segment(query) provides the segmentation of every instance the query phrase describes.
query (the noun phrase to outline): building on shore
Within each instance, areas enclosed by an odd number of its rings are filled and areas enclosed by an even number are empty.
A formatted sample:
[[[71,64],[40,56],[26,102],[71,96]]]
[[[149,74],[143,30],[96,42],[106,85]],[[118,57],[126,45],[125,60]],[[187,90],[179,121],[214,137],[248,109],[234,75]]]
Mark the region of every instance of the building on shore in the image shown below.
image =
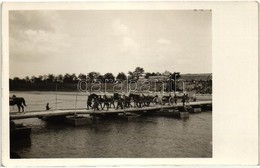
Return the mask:
[[[203,74],[182,74],[180,78],[181,81],[182,79],[185,83],[185,87],[184,89],[188,92],[190,92],[202,94],[212,94],[212,73],[205,73]]]
[[[160,91],[169,92],[180,91],[185,92],[189,92],[205,94],[207,93],[210,94],[212,93],[212,74],[210,73],[205,73],[201,74],[181,74],[174,82],[175,78],[171,75],[164,75],[150,76],[147,78],[141,78],[137,81],[140,86],[142,84],[146,84],[150,83],[151,92],[152,91],[157,91],[162,92]],[[175,86],[176,83],[176,88]]]

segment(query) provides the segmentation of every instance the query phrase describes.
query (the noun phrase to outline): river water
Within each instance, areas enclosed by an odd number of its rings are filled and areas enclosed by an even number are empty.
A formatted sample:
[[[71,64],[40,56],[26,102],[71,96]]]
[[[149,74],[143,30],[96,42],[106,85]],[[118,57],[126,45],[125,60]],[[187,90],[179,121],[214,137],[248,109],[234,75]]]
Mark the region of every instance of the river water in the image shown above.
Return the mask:
[[[120,120],[99,120],[83,126],[76,127],[60,123],[56,124],[43,121],[39,119],[24,119],[14,121],[17,123],[21,123],[32,128],[30,141],[18,143],[11,149],[23,158],[207,158],[212,157],[212,111],[190,114],[189,119],[178,119],[167,117],[140,117],[130,121]],[[43,110],[48,101],[51,107],[56,108],[82,108],[86,106],[86,97],[83,93],[78,94],[61,92],[57,93],[51,92],[10,92],[18,97],[25,97],[27,105],[26,111],[35,110]],[[17,111],[17,107],[10,107],[11,112]]]

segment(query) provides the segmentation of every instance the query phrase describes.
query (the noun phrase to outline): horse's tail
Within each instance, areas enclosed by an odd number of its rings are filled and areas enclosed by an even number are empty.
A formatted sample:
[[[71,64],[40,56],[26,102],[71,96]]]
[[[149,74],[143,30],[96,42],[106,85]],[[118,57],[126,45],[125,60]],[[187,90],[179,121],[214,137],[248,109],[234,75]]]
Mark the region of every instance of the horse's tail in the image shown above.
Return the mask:
[[[22,104],[23,102],[24,106],[27,106],[25,102],[25,100],[26,99],[22,98]]]

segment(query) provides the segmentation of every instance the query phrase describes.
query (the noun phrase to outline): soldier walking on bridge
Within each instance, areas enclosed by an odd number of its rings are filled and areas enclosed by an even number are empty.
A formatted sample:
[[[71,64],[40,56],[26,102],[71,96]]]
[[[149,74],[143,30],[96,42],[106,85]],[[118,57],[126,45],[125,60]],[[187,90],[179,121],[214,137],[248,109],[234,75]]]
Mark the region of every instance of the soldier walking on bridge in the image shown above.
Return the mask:
[[[187,93],[185,97],[187,103],[189,103],[189,97]]]
[[[186,97],[185,93],[182,97],[183,108],[185,105]]]
[[[177,105],[177,95],[175,93],[174,98],[175,105]]]
[[[119,96],[118,101],[116,109],[117,110],[119,106],[122,110],[123,108],[123,99],[120,97]]]
[[[93,107],[94,111],[96,110],[99,110],[98,106],[99,104],[99,102],[97,98],[95,96],[94,101]]]

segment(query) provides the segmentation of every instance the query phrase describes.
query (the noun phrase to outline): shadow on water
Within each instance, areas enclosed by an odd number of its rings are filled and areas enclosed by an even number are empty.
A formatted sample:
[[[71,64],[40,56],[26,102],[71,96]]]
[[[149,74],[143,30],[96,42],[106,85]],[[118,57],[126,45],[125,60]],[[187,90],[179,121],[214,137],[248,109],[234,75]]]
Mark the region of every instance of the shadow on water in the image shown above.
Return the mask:
[[[31,138],[29,137],[25,138],[19,139],[10,139],[10,158],[13,159],[17,159],[22,157],[19,155],[19,151],[25,150],[30,148],[32,144],[31,143]]]

